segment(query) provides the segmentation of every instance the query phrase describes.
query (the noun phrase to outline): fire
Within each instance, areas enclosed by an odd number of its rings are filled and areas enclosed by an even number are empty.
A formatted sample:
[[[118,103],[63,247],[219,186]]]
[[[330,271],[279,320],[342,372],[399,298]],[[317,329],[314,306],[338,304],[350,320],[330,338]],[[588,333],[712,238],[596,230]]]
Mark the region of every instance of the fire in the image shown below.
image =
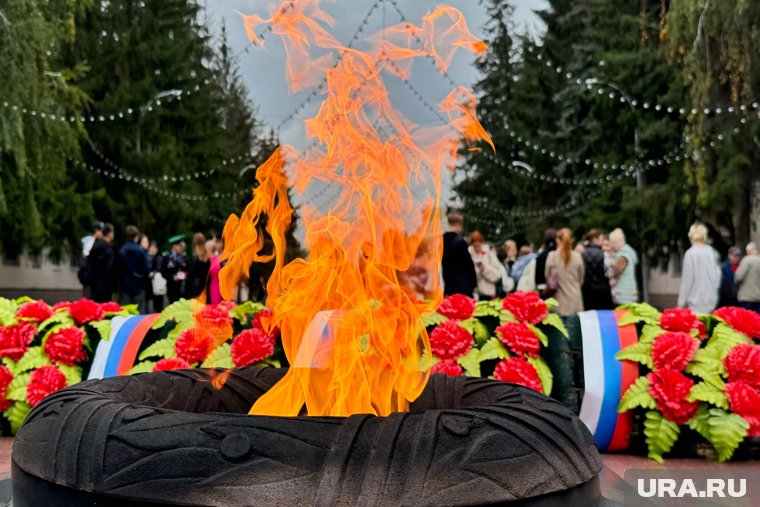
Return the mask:
[[[275,269],[268,283],[268,304],[274,310],[273,324],[280,327],[283,346],[291,367],[283,379],[255,403],[250,414],[296,416],[304,410],[310,415],[344,416],[359,413],[382,415],[406,410],[426,384],[432,355],[420,314],[436,308],[442,297],[438,279],[442,240],[440,209],[442,171],[453,168],[461,141],[491,140],[475,116],[475,97],[464,87],[455,88],[440,104],[440,111],[449,117],[449,123],[433,127],[418,127],[393,107],[385,83],[386,76],[406,78],[415,59],[432,57],[440,70],[446,69],[458,48],[482,54],[486,45],[471,35],[460,11],[444,6],[424,17],[421,27],[406,23],[386,29],[366,40],[369,49],[359,50],[343,46],[327,31],[334,22],[316,0],[301,0],[281,5],[270,18],[243,16],[251,41],[260,44],[253,31],[268,22],[273,33],[280,36],[285,47],[288,83],[292,92],[324,82],[327,90],[317,115],[305,121],[307,136],[316,142],[304,154],[287,145],[278,149],[257,171],[258,186],[241,218],[231,215],[224,230],[226,265],[221,272],[221,287],[225,298],[232,298],[239,279],[246,276],[250,263],[275,260]],[[309,257],[285,264],[285,237],[293,212],[287,200],[288,172],[293,186],[300,194],[318,181],[339,189],[336,203],[325,213],[309,206],[302,209]],[[272,238],[274,249],[265,252],[265,236]]]

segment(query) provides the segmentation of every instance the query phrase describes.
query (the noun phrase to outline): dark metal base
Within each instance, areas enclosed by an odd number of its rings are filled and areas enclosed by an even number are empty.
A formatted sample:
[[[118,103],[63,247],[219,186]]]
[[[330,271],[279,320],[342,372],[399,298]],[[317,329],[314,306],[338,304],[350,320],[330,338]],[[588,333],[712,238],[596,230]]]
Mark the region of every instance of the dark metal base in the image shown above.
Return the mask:
[[[219,391],[210,384],[217,371],[197,370],[158,373],[85,382],[51,395],[31,413],[17,435],[13,452],[12,487],[15,507],[102,505],[126,506],[183,505],[241,506],[256,505],[431,505],[596,506],[600,499],[598,473],[602,465],[593,440],[585,426],[562,405],[529,389],[495,381],[435,375],[408,412],[382,417],[357,415],[346,418],[320,417],[253,417],[245,415],[252,403],[284,375],[284,370],[252,368],[235,370]]]

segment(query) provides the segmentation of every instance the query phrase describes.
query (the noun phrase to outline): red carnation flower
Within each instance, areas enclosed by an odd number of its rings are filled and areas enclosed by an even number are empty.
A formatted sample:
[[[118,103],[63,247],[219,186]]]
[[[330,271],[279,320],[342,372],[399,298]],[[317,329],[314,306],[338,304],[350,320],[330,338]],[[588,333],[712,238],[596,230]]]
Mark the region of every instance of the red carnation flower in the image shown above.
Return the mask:
[[[106,313],[112,314],[113,313],[119,313],[123,311],[123,308],[119,304],[115,302],[109,301],[101,304],[101,309]]]
[[[724,364],[730,382],[741,381],[746,383],[756,388],[760,388],[760,345],[744,343],[732,348],[724,360]]]
[[[61,330],[49,336],[45,344],[44,349],[45,353],[52,362],[65,364],[71,366],[86,359],[87,355],[83,347],[85,332],[79,328],[74,327],[70,327]]]
[[[536,293],[532,292],[518,291],[507,296],[504,300],[502,305],[504,310],[508,311],[519,321],[529,323],[534,325],[539,323],[548,316],[548,309],[545,303]]]
[[[192,328],[184,331],[180,334],[175,343],[175,351],[178,357],[186,361],[191,364],[197,362],[205,360],[211,352],[215,346],[214,339],[212,335],[204,329],[196,328]]]
[[[46,365],[32,372],[26,390],[27,399],[32,407],[36,406],[47,396],[66,387],[67,383],[64,375],[56,366]]]
[[[165,358],[158,361],[154,366],[152,370],[153,372],[162,371],[176,370],[181,369],[188,369],[192,366],[186,361],[180,358]]]
[[[102,320],[106,316],[101,304],[86,299],[82,299],[71,304],[68,308],[70,314],[79,326],[89,322]]]
[[[274,325],[272,320],[274,315],[271,309],[268,308],[255,314],[252,322],[252,326],[265,332],[273,339],[276,339],[280,331],[278,327]]]
[[[6,392],[7,388],[13,379],[13,375],[9,369],[5,365],[0,365],[0,411],[5,411],[12,405],[14,401],[6,398]]]
[[[500,341],[507,345],[514,353],[521,356],[526,355],[533,356],[537,356],[540,351],[540,343],[535,333],[525,324],[521,322],[519,323],[505,323],[495,329],[496,334]]]
[[[28,322],[19,322],[11,326],[0,327],[0,357],[8,357],[17,361],[26,353],[37,332],[36,326]]]
[[[689,402],[685,400],[694,384],[693,381],[680,372],[673,369],[660,369],[648,374],[649,387],[648,391],[655,398],[658,408],[666,418],[680,425],[685,423],[692,418],[698,407],[698,402]]]
[[[431,369],[431,374],[442,373],[448,376],[455,376],[462,375],[464,372],[462,367],[453,360],[447,360],[436,363]]]
[[[232,324],[232,319],[229,314],[229,307],[225,304],[218,304],[216,305],[205,305],[198,315],[197,318],[213,327],[224,327]]]
[[[458,320],[465,320],[473,316],[476,306],[476,302],[473,298],[460,294],[453,294],[444,298],[437,310],[437,312],[451,319]]]
[[[724,390],[729,400],[731,411],[743,417],[750,425],[747,435],[753,437],[760,436],[760,393],[754,388],[746,383],[741,381],[727,383]]]
[[[270,335],[261,329],[257,328],[253,328],[242,331],[234,340],[231,345],[231,353],[233,362],[237,367],[247,366],[263,360],[270,356],[274,353],[274,342]]]
[[[699,341],[686,332],[667,332],[658,336],[654,341],[652,345],[652,355],[654,363],[656,369],[664,369],[683,370],[692,358],[699,345]]]
[[[694,312],[689,309],[667,309],[662,314],[660,318],[660,326],[667,331],[675,332],[690,333],[694,330],[698,330],[700,338],[706,336],[706,329],[703,323],[699,320]]]
[[[736,307],[724,307],[715,311],[713,315],[722,319],[735,330],[745,335],[750,338],[760,338],[760,315],[752,311]]]
[[[442,360],[450,359],[455,360],[467,354],[472,348],[474,341],[473,336],[465,329],[459,325],[456,321],[451,320],[438,325],[430,334],[429,338],[432,351],[435,356]]]
[[[517,384],[542,392],[542,383],[536,370],[533,366],[524,359],[514,357],[510,357],[498,363],[494,371],[494,378],[498,380]]]
[[[53,309],[42,300],[37,301],[30,301],[22,304],[16,312],[16,318],[26,320],[37,322],[43,322],[53,315]]]
[[[74,303],[70,301],[60,301],[62,302],[55,303],[52,308],[54,312],[55,312],[62,309],[67,309]]]

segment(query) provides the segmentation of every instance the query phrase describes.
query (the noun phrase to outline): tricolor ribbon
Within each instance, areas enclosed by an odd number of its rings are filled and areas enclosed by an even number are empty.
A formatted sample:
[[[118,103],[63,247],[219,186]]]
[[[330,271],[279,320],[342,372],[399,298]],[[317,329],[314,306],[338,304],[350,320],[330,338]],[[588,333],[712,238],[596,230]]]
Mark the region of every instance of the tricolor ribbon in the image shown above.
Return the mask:
[[[109,340],[101,340],[98,345],[88,379],[105,378],[125,374],[134,366],[140,346],[151,327],[158,318],[160,314],[150,314],[125,317],[114,317],[111,322],[111,332]]]

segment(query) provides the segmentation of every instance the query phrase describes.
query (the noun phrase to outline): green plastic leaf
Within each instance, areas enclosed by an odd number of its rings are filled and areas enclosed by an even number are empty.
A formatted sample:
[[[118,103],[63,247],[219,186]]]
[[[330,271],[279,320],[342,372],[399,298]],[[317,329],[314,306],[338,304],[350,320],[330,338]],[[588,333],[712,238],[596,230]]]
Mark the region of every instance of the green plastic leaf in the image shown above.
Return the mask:
[[[647,376],[639,376],[636,380],[626,391],[621,398],[618,408],[618,412],[621,413],[628,411],[634,408],[640,407],[653,410],[657,408],[656,401],[648,391],[649,384]]]
[[[509,352],[502,342],[497,337],[491,337],[480,349],[478,356],[478,361],[481,362],[488,360],[499,359],[503,359],[509,357]]]
[[[618,326],[623,327],[629,325],[634,325],[641,322],[646,322],[646,319],[644,317],[631,313],[627,313],[623,315],[618,319]]]
[[[224,343],[211,352],[204,362],[202,363],[202,367],[207,368],[233,368],[234,366],[231,355],[231,347],[229,343]]]
[[[690,428],[698,433],[707,440],[709,441],[711,437],[709,421],[710,415],[710,406],[701,403],[695,414],[687,423]]]
[[[721,360],[725,358],[731,349],[737,345],[744,343],[752,343],[752,340],[746,337],[745,335],[734,330],[725,323],[721,323],[715,327],[706,347],[710,353],[717,354]]]
[[[561,318],[558,314],[554,313],[549,313],[549,315],[543,319],[542,324],[545,325],[554,327],[556,329],[567,338],[569,338],[569,334]]]
[[[548,310],[551,312],[551,310],[559,306],[559,301],[554,298],[548,298],[543,301],[546,305]]]
[[[533,325],[529,324],[526,325],[534,332],[538,339],[544,347],[548,347],[548,338],[544,332],[537,327]]]
[[[16,364],[16,367],[13,373],[16,374],[38,369],[51,363],[50,361],[44,353],[42,346],[30,347]]]
[[[466,375],[472,377],[481,377],[479,354],[481,352],[474,346],[468,353],[468,354],[458,359],[457,362],[464,370]]]
[[[685,368],[685,372],[701,378],[706,382],[713,385],[718,385],[723,382],[723,381],[720,375],[720,370],[714,367],[712,364],[700,362],[690,362]]]
[[[4,326],[8,326],[12,325],[16,323],[16,319],[15,315],[18,308],[18,304],[14,301],[6,298],[0,298],[0,325]]]
[[[512,313],[506,310],[502,310],[499,315],[499,320],[500,324],[517,322],[517,320]]]
[[[473,335],[478,346],[486,343],[490,336],[488,329],[480,320],[475,320],[473,327]]]
[[[493,302],[489,300],[487,301],[481,301],[477,302],[473,316],[478,317],[490,316],[494,317],[498,317],[502,314],[501,305],[499,301],[498,306],[494,306]]]
[[[266,366],[276,368],[280,368],[281,364],[279,360],[274,359],[270,358],[268,358],[254,364],[254,366]]]
[[[71,327],[71,325],[64,323],[57,323],[51,326],[50,326],[45,330],[43,334],[40,342],[43,347],[46,343],[48,339],[51,335],[60,331],[67,328]]]
[[[421,315],[421,319],[424,327],[429,328],[427,327],[435,326],[447,321],[449,319],[442,315],[437,312],[432,312]]]
[[[651,356],[652,348],[652,344],[642,343],[639,342],[621,350],[614,357],[619,360],[627,360],[637,362],[646,365],[649,369],[654,369],[653,360]]]
[[[202,306],[201,304],[194,300],[181,299],[167,306],[161,313],[159,317],[153,325],[151,329],[161,329],[169,321],[174,321],[178,323],[183,322],[192,321],[194,318],[194,312],[200,310]]]
[[[647,303],[633,303],[619,306],[617,310],[626,310],[630,312],[628,315],[624,315],[618,325],[626,325],[631,323],[642,322],[658,325],[660,320],[661,314],[657,309]],[[627,317],[634,320],[631,322],[626,322]]]
[[[153,368],[157,363],[157,361],[143,361],[133,366],[127,373],[127,375],[135,375],[133,374],[152,372]]]
[[[14,372],[17,364],[14,360],[8,357],[4,357],[0,359],[0,360],[4,366],[8,368],[11,372]]]
[[[31,373],[22,373],[24,374],[17,375],[6,388],[6,398],[11,400],[22,401],[26,401],[26,389],[31,376]]]
[[[647,324],[643,326],[639,339],[639,343],[651,343],[661,334],[666,331],[658,325],[651,324]]]
[[[141,361],[151,357],[172,358],[176,357],[175,344],[175,340],[171,338],[166,338],[157,341],[148,347],[142,352],[140,354],[138,359]]]
[[[15,303],[19,306],[27,302],[34,302],[35,300],[28,296],[21,296],[15,300]]]
[[[71,386],[76,384],[82,381],[82,368],[79,366],[57,365],[58,369],[63,373],[66,379],[67,386]]]
[[[725,461],[731,458],[735,450],[741,443],[747,435],[749,424],[745,419],[736,414],[727,412],[720,409],[713,408],[709,410],[710,415],[708,422],[710,428],[709,432],[710,438],[708,439],[715,449],[718,454],[719,461]]]
[[[679,437],[680,429],[676,423],[667,419],[656,410],[647,411],[644,426],[644,431],[646,438],[646,442],[649,450],[648,457],[660,463],[663,463],[663,454],[669,452]]]
[[[31,406],[24,401],[18,401],[2,413],[4,417],[10,422],[11,430],[14,435],[17,432],[24,420],[31,410]]]
[[[429,356],[425,354],[422,354],[418,362],[418,371],[422,372],[427,371],[441,360],[432,355]],[[430,360],[427,358],[430,357]]]
[[[136,304],[132,304],[130,305],[126,305],[122,307],[122,312],[117,313],[123,316],[134,315],[138,315],[139,313],[139,306]]]
[[[69,327],[74,325],[75,323],[73,319],[67,311],[60,311],[55,313],[50,317],[41,323],[38,328],[40,331],[45,330],[50,326],[59,327]]]
[[[265,305],[259,302],[247,301],[234,307],[229,313],[232,318],[237,320],[244,324],[247,323],[250,317],[266,309]]]
[[[109,340],[111,333],[111,319],[104,320],[91,322],[90,321],[89,326],[96,330],[100,336],[101,340]]]
[[[712,404],[723,409],[728,410],[729,406],[728,398],[723,390],[706,382],[701,382],[693,385],[687,397],[687,401],[692,402],[697,401],[701,401]]]
[[[535,368],[542,383],[543,394],[548,396],[551,392],[553,387],[553,375],[550,369],[544,360],[545,359],[527,356],[526,355],[526,360]]]

